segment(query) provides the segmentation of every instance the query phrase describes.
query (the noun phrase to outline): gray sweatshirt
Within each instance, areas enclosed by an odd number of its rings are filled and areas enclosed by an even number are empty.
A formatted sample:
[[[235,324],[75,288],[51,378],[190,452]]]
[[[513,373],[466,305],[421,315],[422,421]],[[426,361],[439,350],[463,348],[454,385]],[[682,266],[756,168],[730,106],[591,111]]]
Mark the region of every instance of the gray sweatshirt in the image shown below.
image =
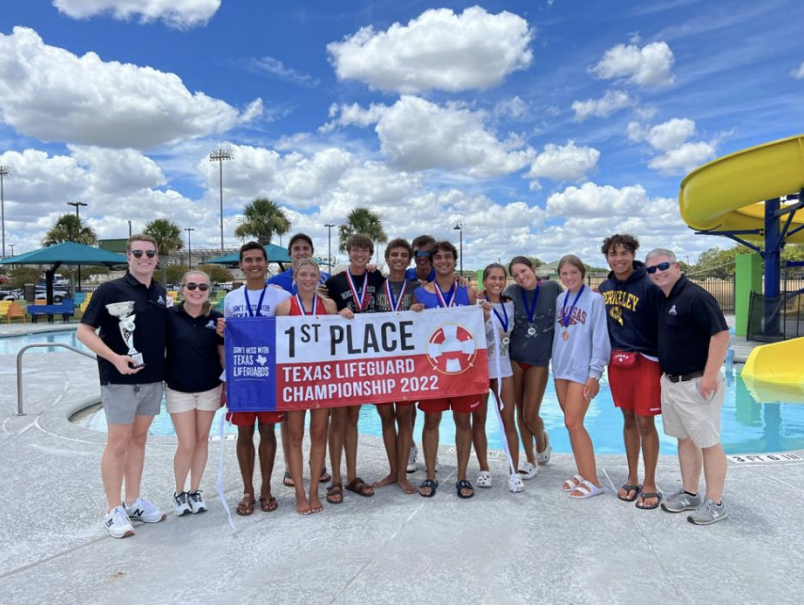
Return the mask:
[[[607,325],[605,304],[602,296],[585,286],[574,308],[571,308],[577,293],[563,293],[558,296],[556,303],[556,321],[552,352],[552,369],[554,379],[564,379],[584,384],[589,377],[599,379],[610,357],[611,348]],[[569,315],[569,328],[563,326],[562,311]],[[568,339],[564,339],[565,330],[569,334]],[[564,304],[567,294],[566,311]]]

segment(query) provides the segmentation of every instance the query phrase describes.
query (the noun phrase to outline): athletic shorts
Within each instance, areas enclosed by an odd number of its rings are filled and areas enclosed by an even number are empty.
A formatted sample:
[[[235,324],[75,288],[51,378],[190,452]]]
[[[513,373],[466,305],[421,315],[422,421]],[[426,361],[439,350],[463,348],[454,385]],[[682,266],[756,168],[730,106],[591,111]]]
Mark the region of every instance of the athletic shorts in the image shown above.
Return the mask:
[[[165,392],[166,402],[166,408],[169,414],[176,414],[188,412],[195,410],[208,411],[216,411],[220,406],[221,394],[223,384],[207,391],[192,393],[177,391],[166,386]]]
[[[472,395],[420,401],[418,406],[420,410],[426,413],[432,413],[443,412],[452,409],[452,412],[469,414],[480,409],[482,405],[486,403],[486,394],[480,395]]]
[[[383,406],[394,406],[392,405],[401,406],[413,406],[417,403],[414,401],[406,402],[408,401],[405,401],[401,402],[394,402],[382,403],[374,404],[378,407]]]
[[[275,424],[283,422],[285,418],[285,412],[233,412],[229,411],[226,415],[226,420],[237,426],[254,426],[255,422],[258,421],[263,424]]]
[[[163,390],[163,382],[158,382],[142,384],[109,384],[101,386],[101,399],[108,424],[133,424],[136,416],[154,416],[160,413]]]
[[[613,400],[616,407],[626,410],[630,410],[640,416],[654,416],[662,414],[660,378],[662,374],[660,364],[636,353],[636,364],[632,367],[625,368],[608,365],[608,377]]]
[[[663,423],[663,429],[666,434],[678,438],[690,438],[698,448],[712,447],[720,442],[721,420],[721,411],[725,395],[725,378],[720,374],[718,381],[718,388],[708,401],[699,393],[700,377],[688,381],[675,383],[670,381],[665,375],[661,376],[661,388]]]

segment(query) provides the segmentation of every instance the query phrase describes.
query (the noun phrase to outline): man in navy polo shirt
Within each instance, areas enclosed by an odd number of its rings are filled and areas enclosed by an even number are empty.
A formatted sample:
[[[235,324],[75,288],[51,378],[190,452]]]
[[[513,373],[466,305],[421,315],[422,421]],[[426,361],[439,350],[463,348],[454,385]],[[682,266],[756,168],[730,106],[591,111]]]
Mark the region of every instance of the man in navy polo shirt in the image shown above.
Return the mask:
[[[156,524],[165,518],[161,510],[139,495],[148,431],[154,416],[159,413],[162,397],[165,363],[166,327],[166,291],[152,277],[158,261],[156,240],[149,235],[137,234],[129,238],[127,244],[128,271],[124,277],[102,284],[94,294],[82,318],[77,331],[77,338],[97,355],[101,389],[101,398],[107,421],[107,444],[102,457],[101,470],[108,506],[104,522],[110,534],[117,539],[134,535],[131,519]],[[138,353],[134,357],[129,355],[131,344]],[[125,502],[120,500],[125,481]],[[129,343],[125,340],[121,326],[125,330]]]
[[[435,280],[436,274],[432,265],[430,248],[436,241],[431,235],[420,235],[414,239],[411,245],[414,252],[413,258],[415,266],[407,270],[405,276],[405,280],[417,281],[421,284]]]
[[[300,259],[313,257],[314,251],[312,240],[308,235],[301,233],[297,233],[291,237],[288,247],[288,252],[292,263]],[[266,283],[270,285],[277,285],[294,296],[297,292],[297,286],[293,276],[292,264],[290,269],[269,278]],[[320,272],[319,284],[323,285],[330,276],[327,272]]]
[[[662,510],[673,513],[695,511],[687,518],[690,523],[701,525],[713,524],[728,517],[722,498],[727,469],[726,457],[720,440],[721,410],[725,394],[725,380],[720,371],[729,343],[728,325],[716,301],[707,291],[683,277],[674,252],[664,249],[655,249],[648,254],[645,264],[648,276],[662,291],[666,299],[659,304],[658,356],[663,374],[661,378],[661,402],[664,432],[678,439],[678,450],[683,488],[661,503]],[[700,474],[703,467],[706,483],[706,497],[699,495]]]

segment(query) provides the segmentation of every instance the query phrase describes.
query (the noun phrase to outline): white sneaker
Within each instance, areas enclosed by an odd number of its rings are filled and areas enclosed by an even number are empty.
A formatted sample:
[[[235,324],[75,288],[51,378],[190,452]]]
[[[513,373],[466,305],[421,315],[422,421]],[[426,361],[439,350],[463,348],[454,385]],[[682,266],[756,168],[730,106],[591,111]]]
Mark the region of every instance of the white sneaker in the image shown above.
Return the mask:
[[[409,457],[406,469],[407,473],[413,473],[417,471],[417,465],[416,458],[417,460],[418,451],[417,446],[413,442],[409,453]]]
[[[140,497],[130,505],[125,505],[125,510],[130,520],[138,520],[147,523],[158,523],[164,520],[166,516],[161,510],[144,498]]]
[[[191,506],[188,502],[188,493],[183,491],[177,495],[174,491],[173,499],[174,501],[174,512],[176,516],[182,516],[192,512]]]
[[[207,506],[201,496],[201,490],[195,490],[197,491],[188,493],[188,502],[193,514],[196,514],[204,512],[207,510]]]
[[[544,465],[550,462],[552,449],[548,432],[544,430],[544,433],[546,444],[545,450],[541,452],[537,452],[537,463],[540,465]]]
[[[117,505],[111,512],[107,514],[104,520],[104,524],[111,536],[118,539],[135,535],[134,529],[124,507]]]

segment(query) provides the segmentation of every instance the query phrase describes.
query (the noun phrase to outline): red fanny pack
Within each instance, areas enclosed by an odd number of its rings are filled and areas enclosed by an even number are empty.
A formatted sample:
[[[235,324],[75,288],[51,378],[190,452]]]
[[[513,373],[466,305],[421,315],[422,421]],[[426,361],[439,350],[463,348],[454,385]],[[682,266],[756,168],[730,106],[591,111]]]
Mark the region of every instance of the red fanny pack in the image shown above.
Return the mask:
[[[611,354],[610,365],[615,367],[626,368],[634,367],[637,363],[637,353],[618,350],[613,350]]]

